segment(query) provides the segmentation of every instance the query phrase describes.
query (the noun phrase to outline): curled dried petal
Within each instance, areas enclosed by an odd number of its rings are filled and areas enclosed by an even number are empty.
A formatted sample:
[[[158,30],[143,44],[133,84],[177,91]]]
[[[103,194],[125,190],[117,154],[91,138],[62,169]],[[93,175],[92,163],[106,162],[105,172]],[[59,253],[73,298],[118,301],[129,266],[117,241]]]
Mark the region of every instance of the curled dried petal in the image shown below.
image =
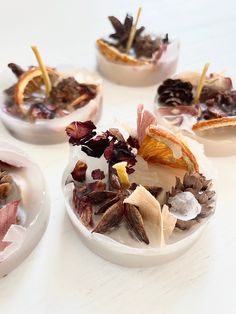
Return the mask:
[[[69,137],[70,137],[69,142],[74,145],[80,145],[86,139],[90,138],[95,135],[95,132],[92,131],[96,129],[96,127],[92,121],[88,121],[84,122],[73,122],[69,125],[66,128],[66,132]]]

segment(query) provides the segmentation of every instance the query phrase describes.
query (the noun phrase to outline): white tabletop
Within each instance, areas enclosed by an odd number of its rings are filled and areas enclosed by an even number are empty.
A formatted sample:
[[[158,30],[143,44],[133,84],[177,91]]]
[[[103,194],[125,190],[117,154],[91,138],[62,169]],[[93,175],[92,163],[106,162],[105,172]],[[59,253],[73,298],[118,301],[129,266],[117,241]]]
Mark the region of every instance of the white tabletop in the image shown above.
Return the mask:
[[[196,313],[235,313],[236,303],[234,282],[236,277],[236,208],[235,204],[236,170],[236,156],[211,159],[219,173],[218,204],[215,216],[202,237],[185,255],[166,265],[143,269],[124,268],[107,262],[90,252],[81,242],[71,225],[66,215],[60,187],[62,172],[68,159],[68,145],[36,146],[17,141],[0,124],[0,140],[5,140],[22,148],[38,163],[43,171],[49,186],[51,201],[51,217],[46,233],[38,246],[22,264],[5,278],[0,279],[0,313],[8,314],[15,313],[53,314],[94,313],[179,313],[183,314]],[[2,42],[0,51],[1,71],[5,70],[7,63],[34,64],[34,58],[30,49],[30,44],[37,44],[47,64],[71,64],[94,68],[95,62],[94,43],[97,38],[111,30],[106,16],[114,14],[123,18],[127,11],[135,13],[141,1],[115,1],[43,0],[39,1],[25,0],[1,0],[0,13],[0,37]],[[225,71],[236,79],[235,55],[236,47],[236,0],[214,1],[210,0],[186,1],[182,0],[164,1],[149,0],[143,2],[143,10],[141,22],[151,30],[165,32],[181,40],[181,54],[178,70],[201,70],[205,62],[211,62],[211,71]],[[102,123],[117,118],[135,116],[135,108],[138,103],[143,103],[151,109],[156,88],[127,88],[104,82],[104,108]]]

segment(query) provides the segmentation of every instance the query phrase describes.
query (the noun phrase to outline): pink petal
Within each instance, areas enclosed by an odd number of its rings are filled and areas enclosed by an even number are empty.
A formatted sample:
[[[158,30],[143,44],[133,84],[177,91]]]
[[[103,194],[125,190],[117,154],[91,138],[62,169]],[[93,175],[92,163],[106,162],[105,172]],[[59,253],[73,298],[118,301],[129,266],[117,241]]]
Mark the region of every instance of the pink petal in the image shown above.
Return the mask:
[[[2,241],[2,240],[10,227],[12,224],[16,224],[16,219],[17,209],[20,202],[20,201],[17,200],[7,204],[3,207],[0,210],[0,251],[4,249],[8,244],[9,243],[3,242]]]
[[[139,105],[137,111],[137,132],[139,144],[141,145],[145,136],[147,127],[148,127],[152,124],[156,125],[157,121],[156,117],[150,112],[144,109],[143,105]]]

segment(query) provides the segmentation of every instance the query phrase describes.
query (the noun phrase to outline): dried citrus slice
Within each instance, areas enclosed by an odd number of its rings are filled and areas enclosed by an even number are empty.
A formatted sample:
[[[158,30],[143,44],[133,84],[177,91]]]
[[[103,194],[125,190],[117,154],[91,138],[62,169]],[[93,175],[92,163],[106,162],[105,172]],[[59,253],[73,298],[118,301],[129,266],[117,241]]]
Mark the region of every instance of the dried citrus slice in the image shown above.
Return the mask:
[[[184,169],[188,171],[198,171],[199,169],[196,159],[188,147],[179,139],[175,136],[169,132],[159,128],[153,125],[146,129],[146,135],[141,146],[139,150],[139,155],[143,157],[147,161],[161,164],[176,168]]]
[[[23,106],[24,102],[28,100],[32,95],[34,93],[40,92],[42,93],[44,85],[44,82],[41,70],[37,67],[35,67],[23,73],[20,77],[16,85],[15,90],[15,100],[16,104],[20,107],[22,111],[24,111]],[[59,75],[57,71],[55,69],[47,67],[46,69],[49,75],[49,77],[52,83],[56,81],[58,79]]]
[[[204,121],[200,121],[194,124],[192,128],[194,132],[201,131],[205,131],[217,128],[226,127],[235,127],[236,125],[236,118],[235,116],[233,117],[225,117],[213,119],[208,120]]]
[[[133,57],[119,51],[119,50],[103,41],[102,39],[98,39],[97,42],[97,46],[100,52],[109,60],[113,62],[130,65],[140,65],[149,63],[148,61],[144,60],[139,60]]]

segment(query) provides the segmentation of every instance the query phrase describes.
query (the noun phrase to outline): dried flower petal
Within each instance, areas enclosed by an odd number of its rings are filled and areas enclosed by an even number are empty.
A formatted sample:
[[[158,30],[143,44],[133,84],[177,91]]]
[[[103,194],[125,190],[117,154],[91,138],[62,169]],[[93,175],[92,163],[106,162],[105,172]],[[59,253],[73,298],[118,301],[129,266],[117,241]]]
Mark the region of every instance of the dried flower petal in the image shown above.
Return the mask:
[[[71,173],[72,176],[75,181],[81,182],[85,181],[86,176],[87,164],[85,162],[78,160],[72,172]]]
[[[92,171],[91,175],[94,180],[101,180],[105,178],[105,176],[104,171],[103,171],[99,169],[96,169]]]
[[[92,131],[96,129],[96,127],[92,121],[87,121],[85,122],[73,122],[69,125],[66,128],[66,132],[69,137],[70,137],[69,142],[74,145],[78,145],[82,144],[85,140],[90,138],[96,134],[96,133]]]
[[[2,240],[10,227],[12,224],[16,224],[16,219],[17,209],[20,202],[20,201],[17,200],[7,204],[4,207],[0,208],[0,251],[4,249],[8,244],[9,243],[3,243]]]

